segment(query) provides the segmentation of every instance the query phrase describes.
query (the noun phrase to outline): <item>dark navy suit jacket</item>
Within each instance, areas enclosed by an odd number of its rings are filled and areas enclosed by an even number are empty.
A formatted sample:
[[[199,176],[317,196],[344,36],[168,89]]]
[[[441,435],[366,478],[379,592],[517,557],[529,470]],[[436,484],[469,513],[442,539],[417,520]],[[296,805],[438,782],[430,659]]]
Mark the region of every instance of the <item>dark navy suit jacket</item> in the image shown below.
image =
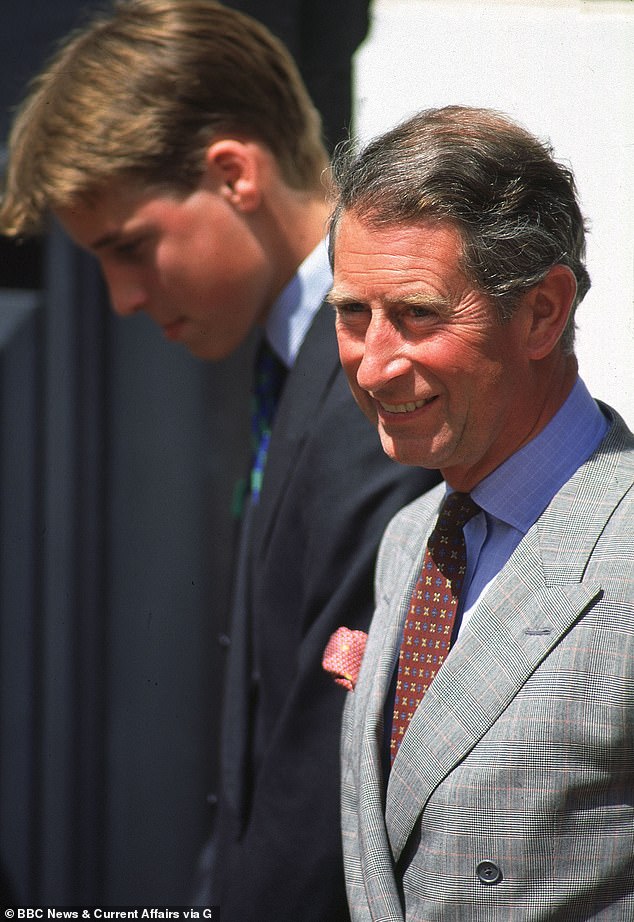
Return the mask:
[[[321,670],[321,657],[330,635],[340,626],[367,630],[373,610],[373,577],[376,553],[383,530],[395,511],[439,481],[439,474],[396,464],[383,453],[377,432],[355,405],[339,362],[332,309],[324,304],[317,314],[288,377],[276,415],[259,503],[248,511],[242,528],[225,693],[220,802],[214,841],[216,880],[210,898],[221,905],[221,922],[344,922],[348,919],[340,839],[339,782],[339,738],[345,691]]]

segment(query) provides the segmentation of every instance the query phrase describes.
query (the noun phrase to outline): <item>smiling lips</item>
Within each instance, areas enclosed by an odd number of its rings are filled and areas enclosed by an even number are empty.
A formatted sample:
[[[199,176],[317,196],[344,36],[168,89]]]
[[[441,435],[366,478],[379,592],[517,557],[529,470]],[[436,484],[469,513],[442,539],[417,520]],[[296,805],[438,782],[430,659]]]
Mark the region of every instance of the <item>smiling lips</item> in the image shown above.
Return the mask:
[[[394,405],[389,404],[381,401],[378,401],[383,410],[390,413],[398,413],[400,414],[409,413],[419,409],[433,401],[435,397]]]
[[[162,327],[164,335],[168,340],[174,340],[178,339],[184,323],[184,318],[180,318],[168,324],[167,324]]]

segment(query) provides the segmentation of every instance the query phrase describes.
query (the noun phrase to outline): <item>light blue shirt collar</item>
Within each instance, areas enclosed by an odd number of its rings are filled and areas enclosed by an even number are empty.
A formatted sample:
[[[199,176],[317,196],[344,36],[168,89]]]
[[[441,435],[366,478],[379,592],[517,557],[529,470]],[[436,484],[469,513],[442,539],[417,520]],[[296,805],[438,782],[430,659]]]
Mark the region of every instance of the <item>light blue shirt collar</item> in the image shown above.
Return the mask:
[[[328,259],[327,244],[324,239],[304,260],[293,277],[280,294],[271,307],[265,326],[265,335],[278,356],[289,369],[292,367],[309,328],[327,293],[332,285],[332,275]]]
[[[461,605],[464,609],[463,621],[467,620],[479,600],[511,556],[528,531],[544,511],[555,495],[597,448],[607,432],[610,424],[588,391],[582,380],[578,378],[567,400],[542,431],[483,480],[472,491],[472,497],[484,511],[468,522],[464,530],[467,552],[467,570],[465,578],[465,592]]]
[[[609,423],[592,397],[581,379],[577,378],[575,385],[564,404],[539,434],[479,483],[472,493],[473,499],[488,513],[525,534],[546,508],[554,496],[596,449],[606,433]]]

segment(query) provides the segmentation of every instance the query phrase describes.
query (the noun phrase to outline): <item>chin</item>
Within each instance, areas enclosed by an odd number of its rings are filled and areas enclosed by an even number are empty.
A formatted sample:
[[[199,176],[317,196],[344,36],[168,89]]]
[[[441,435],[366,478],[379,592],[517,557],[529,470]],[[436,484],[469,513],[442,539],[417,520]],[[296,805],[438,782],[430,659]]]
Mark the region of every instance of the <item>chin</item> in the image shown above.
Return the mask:
[[[204,340],[202,341],[183,343],[191,355],[200,360],[214,362],[218,362],[227,358],[235,351],[237,347],[224,347],[220,344]]]
[[[434,467],[421,458],[421,454],[413,445],[405,446],[396,444],[388,437],[381,434],[381,442],[384,452],[393,460],[404,465],[426,467]]]
[[[451,455],[443,444],[430,445],[428,441],[416,439],[393,438],[379,428],[379,433],[383,450],[391,459],[403,465],[420,467],[432,470],[443,470],[448,459]]]

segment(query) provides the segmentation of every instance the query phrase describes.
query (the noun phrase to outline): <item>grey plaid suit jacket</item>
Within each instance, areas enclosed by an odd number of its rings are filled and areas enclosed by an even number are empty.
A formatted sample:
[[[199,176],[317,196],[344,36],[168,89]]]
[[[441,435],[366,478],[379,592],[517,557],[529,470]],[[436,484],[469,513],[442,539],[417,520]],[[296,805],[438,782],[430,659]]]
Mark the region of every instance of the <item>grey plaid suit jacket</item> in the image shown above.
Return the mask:
[[[357,688],[348,696],[342,738],[342,821],[348,897],[354,922],[459,922],[565,922],[634,920],[634,479],[634,438],[618,415],[604,407],[614,421],[601,446],[561,490],[524,539],[476,609],[419,708],[397,755],[386,789],[381,764],[384,708],[411,590],[421,564],[426,537],[435,520],[442,486],[407,507],[392,520],[382,542],[376,577],[376,610]]]

